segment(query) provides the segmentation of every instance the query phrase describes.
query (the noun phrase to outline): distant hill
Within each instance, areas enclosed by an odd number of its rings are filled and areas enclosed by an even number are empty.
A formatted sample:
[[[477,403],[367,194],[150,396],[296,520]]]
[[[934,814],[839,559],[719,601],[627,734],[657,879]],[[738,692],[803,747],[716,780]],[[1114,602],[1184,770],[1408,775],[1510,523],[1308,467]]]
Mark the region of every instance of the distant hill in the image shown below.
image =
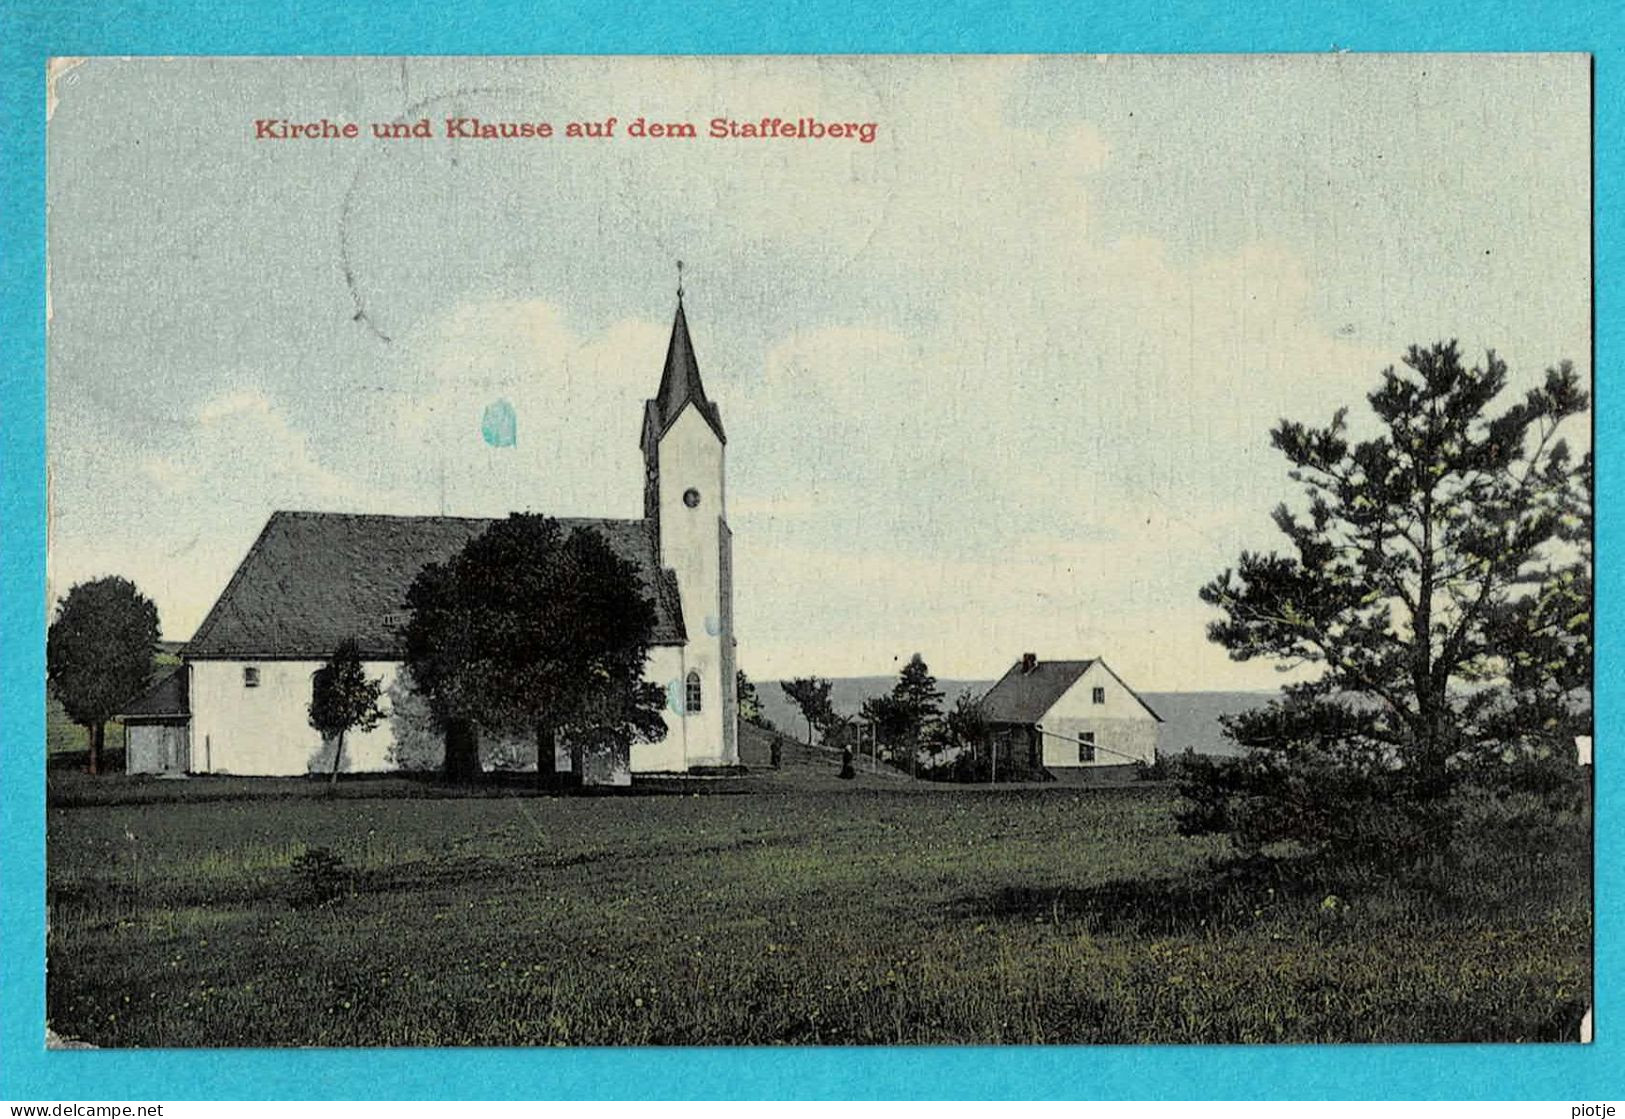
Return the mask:
[[[1143,694],[1146,701],[1165,720],[1159,735],[1159,754],[1176,754],[1190,748],[1201,754],[1228,755],[1239,754],[1241,749],[1224,737],[1219,716],[1237,714],[1263,706],[1279,694],[1268,692],[1166,692]]]
[[[1158,747],[1161,753],[1180,753],[1188,747],[1205,754],[1231,754],[1238,751],[1223,735],[1218,717],[1260,707],[1276,696],[1271,692],[1142,692],[1143,698],[1164,720]],[[865,699],[890,692],[896,677],[832,678],[832,702],[838,712],[855,716]],[[799,711],[783,692],[777,680],[756,683],[764,715],[784,733],[805,740],[806,728]],[[938,680],[947,706],[963,691],[980,695],[992,687],[993,680]]]
[[[875,676],[871,677],[832,678],[831,699],[837,713],[856,715],[866,699],[891,692],[897,676]],[[779,681],[765,681],[756,684],[764,715],[781,731],[805,741],[807,728],[798,708],[784,693]],[[945,694],[944,705],[951,705],[962,692],[969,690],[979,694],[991,687],[994,681],[970,681],[938,680],[938,687]]]

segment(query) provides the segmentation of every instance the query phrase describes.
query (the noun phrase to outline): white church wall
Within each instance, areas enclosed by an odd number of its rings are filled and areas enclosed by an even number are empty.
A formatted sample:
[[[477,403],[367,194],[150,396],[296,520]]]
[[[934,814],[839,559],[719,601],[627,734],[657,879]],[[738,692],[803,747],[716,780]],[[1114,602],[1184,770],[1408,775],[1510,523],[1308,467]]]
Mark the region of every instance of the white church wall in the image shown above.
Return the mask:
[[[194,772],[243,775],[290,776],[331,771],[334,750],[307,722],[313,675],[325,663],[320,660],[204,660],[190,662],[190,693],[193,716],[192,768]],[[350,731],[345,740],[340,772],[376,772],[399,768],[391,753],[394,737],[387,719],[370,732]],[[381,678],[386,692],[392,687],[398,665],[390,662],[366,662],[367,675]],[[257,672],[257,686],[245,686],[245,668]]]
[[[739,763],[737,684],[737,653],[733,614],[733,597],[732,534],[724,519],[719,515],[719,594],[718,611],[723,623],[719,651],[721,659],[720,680],[722,706],[722,757],[727,764]]]
[[[312,675],[325,663],[319,660],[243,661],[191,661],[192,722],[191,772],[255,776],[298,776],[332,771],[333,749],[307,722]],[[444,738],[422,697],[410,685],[410,677],[398,662],[365,662],[366,675],[382,680],[384,719],[371,732],[349,732],[340,766],[343,773],[438,770],[444,760]],[[663,716],[669,730],[663,742],[633,745],[631,763],[633,772],[682,772],[689,764],[685,748],[692,719],[683,715],[684,650],[673,645],[653,648],[645,678],[660,685],[667,696]],[[494,734],[480,734],[481,762],[488,771],[530,771],[537,761],[533,740]],[[561,744],[554,763],[561,772],[572,768],[568,748]],[[257,670],[258,686],[244,687],[244,668]]]
[[[685,675],[683,649],[677,646],[657,646],[652,649],[645,669],[645,678],[662,689],[665,699],[662,715],[667,727],[666,739],[657,743],[634,743],[631,749],[631,768],[633,773],[680,772],[686,770],[686,729],[683,711],[682,681]]]
[[[308,725],[307,714],[313,674],[325,663],[319,660],[227,661],[191,661],[193,731],[192,772],[260,776],[291,776],[332,772],[333,746]],[[398,661],[364,661],[365,674],[381,681],[384,718],[372,731],[346,734],[340,772],[437,771],[444,761],[444,738],[422,697],[410,685],[410,676]],[[525,737],[480,734],[480,760],[487,771],[535,769],[535,742]],[[259,684],[253,688],[244,686],[244,668],[256,668]],[[561,769],[569,770],[569,755],[563,752]]]
[[[723,725],[722,659],[719,643],[713,640],[689,651],[685,668],[690,672],[697,672],[701,681],[701,709],[697,712],[690,711],[685,714],[687,741],[687,766],[715,766],[731,764],[737,759],[726,758]]]
[[[686,767],[735,764],[737,756],[728,757],[730,736],[724,736],[725,697],[734,681],[723,679],[726,662],[721,644],[727,638],[719,594],[722,563],[719,518],[725,514],[725,479],[724,448],[696,406],[687,406],[660,442],[660,519],[662,562],[678,574],[688,645],[684,653],[684,670],[699,673],[702,699],[700,712],[685,715]],[[699,493],[699,503],[691,509],[683,498],[691,487]]]
[[[1043,717],[1043,764],[1050,769],[1130,765],[1135,761],[1154,762],[1159,724],[1134,695],[1097,660]],[[1077,741],[1086,732],[1094,733],[1097,748],[1094,762],[1080,762]],[[1092,700],[1095,687],[1104,689],[1104,703],[1098,705]]]
[[[426,700],[411,685],[410,672],[397,665],[384,687],[385,724],[392,738],[387,751],[387,769],[415,772],[440,770],[444,760],[444,734],[433,717]],[[478,736],[481,765],[488,771],[506,771],[535,770],[536,748],[533,739],[521,736],[506,737],[483,732]],[[562,771],[570,770],[570,758],[567,748],[559,747],[555,765]]]

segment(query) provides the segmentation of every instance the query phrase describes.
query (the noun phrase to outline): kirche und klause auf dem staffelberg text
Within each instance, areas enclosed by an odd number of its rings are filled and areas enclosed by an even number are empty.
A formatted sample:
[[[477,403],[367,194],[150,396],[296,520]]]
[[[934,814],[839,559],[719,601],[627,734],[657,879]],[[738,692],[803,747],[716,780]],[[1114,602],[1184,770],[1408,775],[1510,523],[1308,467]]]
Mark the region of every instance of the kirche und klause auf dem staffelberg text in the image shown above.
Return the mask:
[[[283,118],[261,118],[253,120],[253,138],[257,141],[339,141],[364,139],[393,140],[465,139],[478,140],[613,139],[705,139],[728,140],[854,141],[872,145],[878,137],[878,122],[828,121],[810,116],[785,117],[769,116],[747,120],[724,117],[711,117],[702,127],[690,121],[654,121],[640,115],[624,123],[614,115],[598,120],[570,121],[559,124],[544,120],[490,120],[478,117],[445,117],[438,124],[426,117],[413,121],[370,122],[366,124],[331,120],[295,121]]]

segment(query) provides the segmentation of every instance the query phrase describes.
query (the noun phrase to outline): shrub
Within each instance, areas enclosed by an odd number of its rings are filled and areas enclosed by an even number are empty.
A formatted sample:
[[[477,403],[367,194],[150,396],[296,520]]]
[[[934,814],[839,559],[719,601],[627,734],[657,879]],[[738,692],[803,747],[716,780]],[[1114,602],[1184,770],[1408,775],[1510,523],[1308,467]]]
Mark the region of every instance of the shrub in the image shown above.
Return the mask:
[[[294,877],[293,902],[297,905],[317,905],[333,903],[343,895],[348,875],[342,856],[327,846],[309,847],[292,861],[292,869]]]
[[[1159,751],[1152,762],[1136,761],[1134,764],[1136,779],[1143,781],[1164,781],[1173,779],[1177,776],[1182,759]],[[1184,757],[1194,757],[1194,750],[1187,748],[1184,752]]]
[[[927,764],[923,759],[918,775],[927,780],[970,784],[988,783],[996,778],[998,783],[1046,782],[1054,780],[1054,776],[1041,765],[1035,765],[1022,749],[1012,749],[1006,744],[1000,744],[996,773],[993,769],[989,746],[984,744],[980,749],[961,748],[948,759]]]
[[[1190,756],[1181,761],[1176,778],[1184,803],[1175,816],[1182,834],[1228,834],[1236,851],[1248,857],[1275,843],[1289,842],[1307,850],[1322,849],[1356,861],[1373,858],[1392,863],[1407,863],[1447,842],[1457,808],[1447,800],[1415,793],[1415,774],[1368,759],[1356,764],[1345,741],[1318,743],[1302,738],[1291,752],[1254,749],[1239,757]]]

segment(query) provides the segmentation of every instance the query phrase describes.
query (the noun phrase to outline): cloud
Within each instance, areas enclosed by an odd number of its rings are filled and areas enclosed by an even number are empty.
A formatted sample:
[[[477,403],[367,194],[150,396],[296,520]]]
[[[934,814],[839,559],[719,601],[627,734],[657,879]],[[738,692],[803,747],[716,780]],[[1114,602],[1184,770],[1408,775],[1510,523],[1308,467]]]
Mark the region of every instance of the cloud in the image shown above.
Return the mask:
[[[1355,400],[1395,356],[1337,336],[1314,316],[1303,262],[1279,243],[1245,244],[1231,253],[1180,261],[1154,238],[1094,245],[1080,234],[1019,275],[996,268],[985,293],[959,292],[950,313],[909,333],[870,325],[796,330],[767,352],[761,376],[743,394],[733,493],[795,496],[799,516],[782,516],[771,502],[735,508],[742,633],[759,627],[742,656],[764,660],[754,671],[817,672],[820,664],[857,662],[881,671],[898,649],[932,651],[949,673],[977,675],[1036,645],[1048,656],[1106,654],[1149,687],[1175,688],[1277,683],[1272,672],[1233,663],[1204,637],[1209,614],[1195,591],[1245,548],[1276,546],[1266,510],[1294,491],[1266,433],[1283,415],[1322,422],[1335,401]],[[808,637],[842,618],[852,624],[839,636]],[[783,588],[804,587],[806,602]]]
[[[690,318],[706,382],[727,424],[743,662],[754,672],[851,672],[915,648],[968,674],[1034,646],[1045,655],[1104,653],[1140,687],[1195,687],[1275,677],[1206,645],[1196,588],[1245,548],[1274,545],[1266,509],[1294,492],[1266,433],[1283,416],[1321,422],[1430,331],[1541,363],[1584,354],[1589,320],[1585,176],[1542,180],[1585,162],[1585,65],[1537,59],[1495,61],[1444,59],[709,58],[317,60],[149,65],[96,60],[52,118],[51,465],[64,572],[116,561],[214,593],[270,509],[293,506],[425,513],[639,515],[641,404],[656,386],[669,329],[671,260],[688,260]],[[243,147],[234,130],[259,105],[295,92],[333,117],[472,114],[498,119],[821,117],[879,122],[877,143],[662,142]],[[138,148],[106,146],[133,103],[157,120]],[[480,421],[496,400],[513,405],[515,444],[491,447]]]
[[[466,299],[421,322],[380,354],[375,365],[341,393],[357,438],[342,448],[336,460],[372,507],[395,512],[499,516],[518,509],[563,516],[641,516],[642,464],[638,446],[644,400],[656,390],[671,323],[622,318],[596,330],[580,330],[556,305],[541,299]],[[505,401],[514,419],[512,444],[494,445],[484,437],[486,409]],[[386,391],[365,391],[368,385],[388,386]]]
[[[74,583],[108,574],[125,574],[158,603],[165,636],[176,639],[190,637],[272,510],[289,508],[344,510],[368,505],[368,494],[318,461],[305,434],[295,430],[267,394],[257,389],[237,389],[209,397],[185,422],[140,432],[142,450],[126,472],[102,457],[90,460],[53,453],[52,511],[48,555],[48,598],[52,601]]]
[[[306,435],[294,429],[264,391],[257,389],[237,389],[207,399],[196,412],[195,424],[168,433],[169,451],[144,455],[139,465],[145,477],[163,493],[173,496],[194,495],[203,491],[249,509],[338,508],[361,497],[358,488],[323,465],[317,458]]]

